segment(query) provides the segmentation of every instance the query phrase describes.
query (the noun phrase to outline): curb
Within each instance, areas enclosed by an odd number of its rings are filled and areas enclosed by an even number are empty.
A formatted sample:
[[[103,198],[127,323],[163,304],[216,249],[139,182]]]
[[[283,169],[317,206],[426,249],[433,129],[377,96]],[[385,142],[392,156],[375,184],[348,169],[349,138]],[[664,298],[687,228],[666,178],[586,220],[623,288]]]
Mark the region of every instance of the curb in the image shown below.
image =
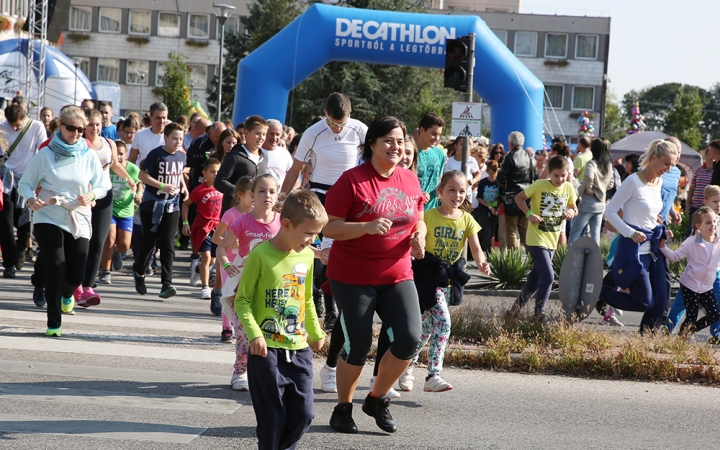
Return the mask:
[[[464,289],[464,294],[469,295],[474,295],[490,297],[517,298],[521,291],[519,290],[492,290],[473,288],[472,287]],[[554,300],[559,300],[559,292],[553,290],[550,294],[549,299]]]

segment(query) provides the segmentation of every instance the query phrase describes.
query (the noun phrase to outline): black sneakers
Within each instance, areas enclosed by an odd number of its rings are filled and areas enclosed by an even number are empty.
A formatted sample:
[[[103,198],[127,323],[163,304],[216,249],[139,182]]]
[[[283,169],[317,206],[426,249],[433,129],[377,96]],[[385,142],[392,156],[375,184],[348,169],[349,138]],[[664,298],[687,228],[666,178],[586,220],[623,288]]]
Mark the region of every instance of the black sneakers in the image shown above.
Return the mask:
[[[145,295],[147,292],[147,288],[145,284],[145,276],[137,274],[133,269],[133,275],[136,292],[141,295]]]
[[[349,433],[353,434],[358,432],[357,427],[352,417],[352,410],[353,406],[352,403],[340,403],[334,409],[330,421],[330,426],[337,431],[343,433]]]
[[[46,306],[46,300],[44,287],[40,286],[34,286],[33,296],[33,300],[36,306],[41,308]]]
[[[387,396],[376,398],[368,394],[363,404],[362,409],[368,416],[374,417],[378,427],[384,431],[391,433],[398,431],[394,420],[391,415],[388,408],[390,401]]]

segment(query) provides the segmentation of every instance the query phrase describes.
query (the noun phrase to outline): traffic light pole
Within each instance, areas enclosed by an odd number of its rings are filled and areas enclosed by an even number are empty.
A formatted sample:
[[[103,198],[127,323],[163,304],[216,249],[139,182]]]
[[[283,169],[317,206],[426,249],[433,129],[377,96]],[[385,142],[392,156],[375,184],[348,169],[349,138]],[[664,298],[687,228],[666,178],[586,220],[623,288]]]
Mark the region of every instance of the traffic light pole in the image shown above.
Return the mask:
[[[468,36],[469,40],[468,51],[468,62],[469,60],[467,75],[467,84],[465,96],[465,102],[473,102],[473,96],[474,70],[475,61],[474,57],[475,51],[475,33],[469,33]],[[467,173],[467,167],[469,155],[469,141],[470,137],[466,137],[463,141],[461,170],[463,173]]]

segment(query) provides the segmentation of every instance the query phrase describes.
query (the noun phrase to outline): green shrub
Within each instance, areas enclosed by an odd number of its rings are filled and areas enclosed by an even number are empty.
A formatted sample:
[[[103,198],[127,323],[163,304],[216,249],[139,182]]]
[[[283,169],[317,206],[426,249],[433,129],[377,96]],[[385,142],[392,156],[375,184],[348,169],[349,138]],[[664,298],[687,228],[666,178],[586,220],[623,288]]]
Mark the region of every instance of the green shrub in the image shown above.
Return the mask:
[[[682,274],[685,270],[687,263],[685,258],[681,260],[676,262],[670,262],[669,267],[672,283],[677,282]],[[679,243],[675,241],[669,241],[667,245],[673,250],[675,250],[679,247]]]
[[[491,274],[497,281],[495,287],[497,289],[514,289],[522,287],[525,279],[531,268],[531,259],[525,256],[521,248],[509,249],[501,250],[494,247],[487,256],[487,260],[492,269]]]
[[[600,238],[599,246],[601,253],[604,267],[607,271],[609,268],[607,262],[608,257],[612,240],[603,234]]]
[[[568,247],[566,246],[562,246],[558,245],[553,257],[552,264],[555,275],[555,283],[557,284],[560,275],[561,267],[567,253]]]

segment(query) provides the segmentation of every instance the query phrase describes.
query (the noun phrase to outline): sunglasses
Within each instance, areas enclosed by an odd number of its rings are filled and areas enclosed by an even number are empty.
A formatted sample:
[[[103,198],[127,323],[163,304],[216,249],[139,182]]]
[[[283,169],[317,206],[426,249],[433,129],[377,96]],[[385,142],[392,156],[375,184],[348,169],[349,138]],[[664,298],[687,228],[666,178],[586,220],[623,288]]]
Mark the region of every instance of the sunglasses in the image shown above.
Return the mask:
[[[341,128],[347,126],[347,121],[343,123],[338,123],[333,121],[330,117],[326,116],[326,120],[332,125],[336,127],[340,127]]]
[[[84,127],[79,127],[71,125],[65,124],[64,125],[65,129],[69,132],[78,132],[81,134],[83,134],[84,133],[85,129]]]

